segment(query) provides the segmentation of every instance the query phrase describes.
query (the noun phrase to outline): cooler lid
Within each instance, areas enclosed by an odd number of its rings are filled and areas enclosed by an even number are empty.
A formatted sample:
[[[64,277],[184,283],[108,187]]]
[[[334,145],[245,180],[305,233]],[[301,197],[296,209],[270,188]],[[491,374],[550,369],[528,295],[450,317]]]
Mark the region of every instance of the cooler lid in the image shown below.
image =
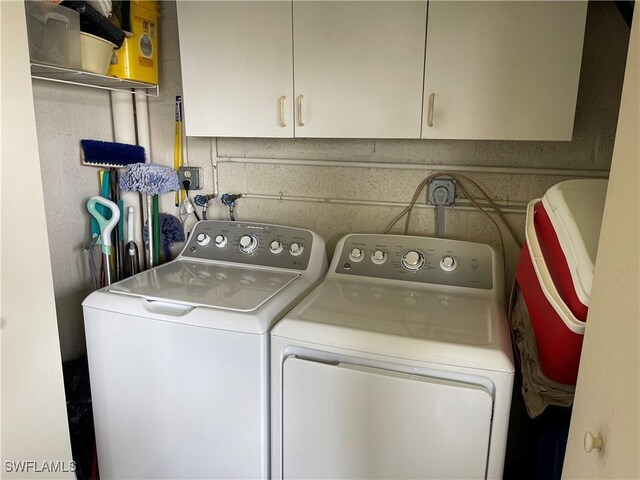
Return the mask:
[[[239,266],[197,262],[180,259],[143,272],[109,287],[109,292],[141,297],[151,300],[245,312],[254,311],[298,278],[299,274],[287,272],[248,268]]]
[[[579,179],[562,182],[550,188],[543,197],[543,205],[551,221],[568,264],[574,286],[579,299],[583,304],[588,306],[590,298],[595,264],[608,182],[604,179]]]

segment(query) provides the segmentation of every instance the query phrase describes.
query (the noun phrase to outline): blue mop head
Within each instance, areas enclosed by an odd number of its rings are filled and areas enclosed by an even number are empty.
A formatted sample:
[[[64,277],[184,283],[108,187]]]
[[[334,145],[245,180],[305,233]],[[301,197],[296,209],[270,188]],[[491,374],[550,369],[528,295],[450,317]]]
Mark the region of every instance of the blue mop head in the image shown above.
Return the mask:
[[[185,236],[182,224],[178,218],[170,214],[160,212],[159,217],[163,246],[167,247],[168,246],[185,241]],[[146,244],[148,240],[148,226],[145,224],[143,232],[143,238]]]
[[[164,245],[171,245],[185,241],[185,236],[182,224],[178,218],[170,214],[163,214],[160,214],[161,233]]]
[[[159,213],[159,219],[161,230],[162,245],[164,250],[165,261],[169,261],[172,259],[170,247],[173,244],[185,241],[185,234],[181,223],[179,219],[172,215],[163,213]],[[146,244],[148,241],[148,225],[145,224],[143,231],[143,239]]]
[[[134,191],[143,193],[149,195],[162,195],[180,189],[178,174],[171,167],[164,165],[147,163],[130,165],[121,175],[119,185],[123,191]]]
[[[84,165],[100,167],[112,167],[117,168],[145,162],[145,151],[143,147],[135,145],[111,142],[92,140],[80,140],[80,151],[81,163]]]

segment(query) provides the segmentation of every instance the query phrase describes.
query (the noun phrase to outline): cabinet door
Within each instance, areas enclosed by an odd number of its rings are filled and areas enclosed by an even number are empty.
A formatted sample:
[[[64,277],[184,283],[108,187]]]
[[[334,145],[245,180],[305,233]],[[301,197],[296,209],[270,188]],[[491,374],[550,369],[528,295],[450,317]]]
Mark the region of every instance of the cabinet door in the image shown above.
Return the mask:
[[[289,137],[293,137],[293,87],[291,1],[230,2],[226,1],[194,2],[177,2],[186,132],[190,136]]]
[[[638,298],[640,287],[640,195],[638,191],[638,180],[640,176],[640,144],[637,139],[640,127],[640,11],[636,5],[633,20],[613,156],[595,268],[593,285],[581,358],[563,472],[563,479],[640,479],[640,413],[640,309]],[[603,439],[604,447],[587,453],[584,440],[587,431]]]
[[[521,140],[571,140],[574,119],[586,15],[587,2],[543,1],[443,1],[433,0],[429,3],[422,138]]]
[[[370,1],[322,2],[293,0],[295,87],[298,106],[295,131],[295,137],[400,138],[420,138],[426,10],[426,1]]]
[[[2,166],[1,184],[3,208],[2,214],[1,279],[2,284],[0,320],[2,325],[1,353],[2,363],[0,428],[2,440],[1,461],[3,478],[38,477],[44,464],[61,466],[68,471],[72,455],[64,387],[51,261],[47,227],[32,85],[29,73],[28,39],[24,5],[20,2],[0,2],[0,36],[2,120],[0,129]],[[29,215],[7,208],[9,199],[26,193],[29,197]],[[77,477],[72,473],[53,473],[49,470],[41,478],[72,479]],[[14,175],[29,177],[29,185],[23,186],[11,180]],[[21,159],[10,163],[9,158]],[[31,458],[34,466],[28,467]]]

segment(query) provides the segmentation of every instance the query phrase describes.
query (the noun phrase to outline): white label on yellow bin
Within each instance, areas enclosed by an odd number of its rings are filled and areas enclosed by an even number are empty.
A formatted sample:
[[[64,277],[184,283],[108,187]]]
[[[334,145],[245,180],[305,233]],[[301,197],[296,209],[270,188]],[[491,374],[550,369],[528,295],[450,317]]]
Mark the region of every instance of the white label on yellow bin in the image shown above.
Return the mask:
[[[140,38],[139,43],[139,50],[143,57],[147,59],[151,58],[153,54],[153,47],[152,40],[154,36],[155,28],[155,23],[145,19],[138,18],[141,22],[143,33]],[[146,66],[152,66],[154,61],[139,59],[141,65]]]
[[[148,58],[152,56],[153,50],[153,48],[151,40],[147,34],[144,34],[140,39],[139,45],[141,54]]]

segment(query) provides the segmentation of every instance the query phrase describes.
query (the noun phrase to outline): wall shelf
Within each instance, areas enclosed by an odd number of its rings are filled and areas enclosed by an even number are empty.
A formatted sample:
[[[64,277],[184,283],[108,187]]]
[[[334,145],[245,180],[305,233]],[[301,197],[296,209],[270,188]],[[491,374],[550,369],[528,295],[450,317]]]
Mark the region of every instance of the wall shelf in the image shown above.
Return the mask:
[[[56,82],[114,91],[122,91],[127,93],[140,94],[156,97],[159,95],[159,86],[142,82],[122,79],[110,76],[96,74],[84,71],[49,65],[35,63],[31,63],[31,78],[36,79]],[[137,89],[137,93],[130,90]]]

